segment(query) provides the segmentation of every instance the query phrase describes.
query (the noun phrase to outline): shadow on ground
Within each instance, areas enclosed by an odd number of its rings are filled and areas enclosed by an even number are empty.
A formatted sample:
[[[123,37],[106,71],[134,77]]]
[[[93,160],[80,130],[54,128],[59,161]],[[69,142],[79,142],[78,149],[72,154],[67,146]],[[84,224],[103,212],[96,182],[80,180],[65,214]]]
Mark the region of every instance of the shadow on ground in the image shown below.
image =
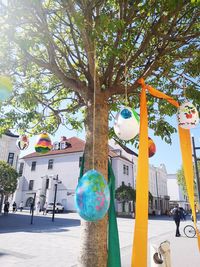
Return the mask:
[[[52,222],[52,218],[48,216],[48,217],[44,215],[40,216],[34,216],[33,219],[33,224],[31,224],[31,215],[29,214],[7,214],[9,215],[4,215],[0,216],[0,233],[19,232],[61,232],[68,231],[67,227],[68,228],[81,225],[80,224],[80,220],[76,219],[60,218],[55,216],[54,222]]]

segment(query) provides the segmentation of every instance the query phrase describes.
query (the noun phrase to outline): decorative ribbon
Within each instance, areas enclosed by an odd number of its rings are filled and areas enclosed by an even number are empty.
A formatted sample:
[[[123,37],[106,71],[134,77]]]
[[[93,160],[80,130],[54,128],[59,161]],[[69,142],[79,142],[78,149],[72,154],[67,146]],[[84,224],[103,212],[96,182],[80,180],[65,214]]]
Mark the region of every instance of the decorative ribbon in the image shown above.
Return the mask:
[[[107,267],[121,267],[121,260],[120,251],[119,238],[117,222],[116,218],[115,205],[114,203],[115,199],[115,177],[112,168],[111,164],[108,160],[108,184],[110,191],[110,205],[108,213],[108,250]],[[79,180],[83,175],[84,173],[84,165],[85,159],[83,154],[80,170]]]
[[[135,226],[133,246],[132,255],[132,267],[147,267],[147,258],[148,224],[148,178],[149,176],[148,171],[149,167],[148,158],[148,118],[146,96],[146,90],[155,97],[164,99],[173,105],[178,108],[179,104],[177,101],[163,93],[150,86],[145,84],[143,77],[137,81],[141,85],[142,89],[140,100],[140,125],[139,146],[138,169],[137,173],[136,186],[136,213]],[[190,133],[190,130],[184,129],[178,126],[179,130],[179,134],[185,178],[189,201],[192,210],[192,214],[194,219],[194,224],[196,229],[199,249],[200,251],[200,234],[197,228],[196,223],[196,217],[194,197],[194,183],[193,174],[192,153]]]
[[[119,243],[119,239],[117,223],[115,209],[115,177],[112,168],[111,164],[108,160],[108,175],[109,183],[108,183],[110,191],[110,205],[108,213],[109,220],[108,229],[108,254],[107,267],[121,267],[120,247]]]

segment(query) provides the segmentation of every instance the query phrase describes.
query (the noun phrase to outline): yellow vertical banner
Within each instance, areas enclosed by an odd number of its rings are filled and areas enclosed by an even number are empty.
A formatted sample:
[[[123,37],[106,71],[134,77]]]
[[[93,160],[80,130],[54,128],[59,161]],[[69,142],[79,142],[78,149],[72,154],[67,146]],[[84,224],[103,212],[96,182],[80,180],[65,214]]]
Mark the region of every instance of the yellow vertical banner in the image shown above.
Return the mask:
[[[140,124],[139,145],[138,168],[137,172],[136,185],[136,212],[135,227],[133,243],[132,256],[132,262],[131,267],[147,267],[147,259],[148,237],[148,180],[149,176],[148,174],[149,170],[148,155],[148,117],[146,95],[146,90],[155,97],[165,99],[171,104],[178,108],[179,107],[179,103],[171,97],[163,93],[148,85],[146,85],[144,79],[140,78],[137,82],[141,85],[142,89],[140,100]],[[181,149],[184,172],[188,196],[190,205],[192,210],[192,214],[194,218],[194,223],[197,234],[198,246],[200,251],[200,233],[196,225],[195,201],[194,196],[194,177],[193,172],[192,149],[190,131],[179,127],[179,134]]]
[[[134,242],[132,254],[132,267],[147,267],[147,258],[148,224],[148,179],[149,175],[148,174],[149,169],[148,156],[148,119],[146,99],[146,92],[143,86],[140,99],[140,126],[139,145],[139,149],[138,166],[136,182],[136,216],[135,223]]]
[[[198,229],[196,225],[196,213],[195,208],[194,189],[194,181],[193,170],[192,151],[192,146],[191,141],[190,130],[184,129],[180,127],[179,128],[180,145],[181,147],[182,157],[183,165],[185,180],[187,191],[188,196],[190,205],[192,210],[192,214],[194,219],[194,223],[196,230],[197,234],[198,246],[200,252],[200,234]]]

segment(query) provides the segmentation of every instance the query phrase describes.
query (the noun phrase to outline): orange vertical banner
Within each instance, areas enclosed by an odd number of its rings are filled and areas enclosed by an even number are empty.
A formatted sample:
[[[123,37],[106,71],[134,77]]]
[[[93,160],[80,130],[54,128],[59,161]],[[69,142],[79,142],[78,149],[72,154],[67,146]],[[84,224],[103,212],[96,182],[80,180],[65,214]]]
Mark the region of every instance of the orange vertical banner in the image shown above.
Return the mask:
[[[137,172],[136,187],[136,217],[135,222],[134,243],[132,253],[132,267],[147,267],[147,258],[148,224],[148,181],[149,173],[148,175],[149,170],[148,153],[148,118],[146,98],[146,94],[145,87],[142,88],[140,103],[140,126],[139,147],[138,168]]]

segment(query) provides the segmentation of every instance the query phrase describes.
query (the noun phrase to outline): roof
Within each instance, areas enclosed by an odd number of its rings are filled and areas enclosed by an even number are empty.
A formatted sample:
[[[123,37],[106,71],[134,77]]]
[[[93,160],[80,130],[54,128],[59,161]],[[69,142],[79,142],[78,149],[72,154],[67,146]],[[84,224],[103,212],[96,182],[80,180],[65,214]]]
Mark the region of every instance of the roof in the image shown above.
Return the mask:
[[[85,147],[85,141],[82,140],[76,137],[72,137],[72,138],[67,139],[67,142],[71,144],[71,146],[65,149],[59,150],[52,150],[45,154],[40,154],[36,152],[31,153],[23,157],[22,159],[24,159],[36,157],[42,157],[52,155],[56,155],[72,153],[77,152],[83,152]]]
[[[41,154],[36,152],[31,153],[21,158],[24,159],[39,157],[42,157],[49,156],[66,154],[79,152],[83,152],[85,147],[85,141],[84,141],[81,139],[76,137],[72,137],[68,139],[67,138],[67,142],[71,144],[71,146],[65,149],[59,150],[52,150],[45,154]],[[120,157],[125,159],[128,160],[128,159],[123,157],[114,151],[116,149],[113,149],[110,145],[109,148],[109,156],[112,158],[116,157]]]
[[[8,129],[5,133],[6,136],[18,138],[20,136],[18,135],[13,134],[10,130],[9,130]]]

